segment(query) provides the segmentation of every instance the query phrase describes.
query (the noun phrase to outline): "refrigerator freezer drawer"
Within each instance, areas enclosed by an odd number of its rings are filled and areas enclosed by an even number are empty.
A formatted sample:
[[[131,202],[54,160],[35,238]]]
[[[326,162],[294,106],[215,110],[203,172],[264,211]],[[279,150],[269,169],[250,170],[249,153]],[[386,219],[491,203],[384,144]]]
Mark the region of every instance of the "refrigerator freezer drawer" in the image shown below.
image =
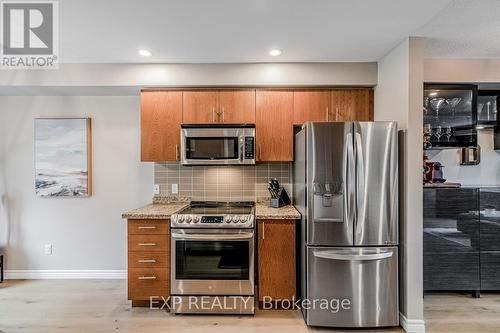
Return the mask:
[[[311,326],[342,327],[374,327],[395,326],[399,325],[398,292],[398,247],[382,247],[378,248],[370,247],[355,248],[351,247],[336,248],[330,247],[307,247],[307,298],[311,304],[316,305],[304,310],[306,323]]]

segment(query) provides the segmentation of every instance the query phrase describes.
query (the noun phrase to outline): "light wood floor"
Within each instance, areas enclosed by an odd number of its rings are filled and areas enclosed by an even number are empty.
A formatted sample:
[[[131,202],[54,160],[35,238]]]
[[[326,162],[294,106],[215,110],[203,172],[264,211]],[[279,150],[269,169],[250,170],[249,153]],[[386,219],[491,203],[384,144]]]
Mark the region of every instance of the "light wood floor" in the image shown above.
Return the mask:
[[[258,311],[255,316],[176,316],[164,311],[141,308],[131,308],[126,298],[126,280],[9,280],[0,285],[0,333],[49,333],[58,332],[98,333],[105,332],[190,333],[219,333],[276,332],[280,333],[311,332],[357,332],[368,333],[403,332],[401,328],[374,330],[337,330],[311,329],[305,325],[299,312],[295,311]],[[500,332],[500,294],[486,295],[480,300],[473,299],[469,296],[451,295],[426,295],[425,300],[425,313],[427,325],[427,332]]]

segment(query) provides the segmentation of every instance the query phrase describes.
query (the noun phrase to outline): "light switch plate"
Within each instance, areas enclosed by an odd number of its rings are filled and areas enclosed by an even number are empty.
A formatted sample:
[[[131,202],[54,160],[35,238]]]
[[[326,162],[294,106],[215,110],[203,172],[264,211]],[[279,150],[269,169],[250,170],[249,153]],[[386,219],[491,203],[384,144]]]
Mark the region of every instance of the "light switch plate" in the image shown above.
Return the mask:
[[[174,194],[178,194],[178,184],[172,184],[171,187],[171,193]]]
[[[52,255],[53,249],[52,244],[45,244],[44,247],[44,253],[47,255]]]
[[[154,184],[154,195],[159,195],[160,193],[160,188],[159,184]]]

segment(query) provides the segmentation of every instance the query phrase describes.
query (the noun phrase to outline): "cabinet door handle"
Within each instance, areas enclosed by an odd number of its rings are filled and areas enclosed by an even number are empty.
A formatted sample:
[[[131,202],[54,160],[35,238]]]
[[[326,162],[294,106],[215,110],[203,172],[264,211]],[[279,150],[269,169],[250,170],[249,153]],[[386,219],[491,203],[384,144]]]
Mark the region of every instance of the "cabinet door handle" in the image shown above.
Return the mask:
[[[225,114],[225,110],[223,106],[222,108],[222,122],[224,123],[225,122],[224,118]]]
[[[154,243],[138,243],[139,246],[155,246],[158,244]]]
[[[258,149],[258,158],[260,162],[261,160],[261,145],[259,142]]]
[[[176,160],[179,160],[179,153],[178,144],[176,144],[175,147]]]
[[[137,278],[140,280],[156,280],[156,276],[141,276]]]
[[[336,121],[338,121],[338,117],[339,109],[340,108],[336,107],[335,120]]]
[[[138,263],[156,263],[156,260],[154,259],[140,259],[139,258]]]
[[[330,108],[326,107],[326,120],[329,121],[329,109]]]
[[[215,123],[215,107],[213,107],[212,110],[212,123]]]
[[[263,220],[262,225],[262,232],[263,230],[262,234],[262,238],[264,241],[265,237],[265,223]]]
[[[139,226],[138,229],[155,229],[158,227],[154,226]]]

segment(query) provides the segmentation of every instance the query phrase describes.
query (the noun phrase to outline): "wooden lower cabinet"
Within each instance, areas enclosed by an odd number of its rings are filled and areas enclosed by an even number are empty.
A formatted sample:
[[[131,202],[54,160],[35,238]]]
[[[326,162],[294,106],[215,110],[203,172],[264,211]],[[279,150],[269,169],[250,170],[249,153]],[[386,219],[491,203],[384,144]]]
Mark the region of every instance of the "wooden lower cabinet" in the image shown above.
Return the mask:
[[[170,293],[170,249],[169,220],[128,220],[128,299],[132,301],[132,306],[149,306],[150,297],[162,297],[167,298]]]
[[[258,220],[258,296],[260,306],[266,297],[270,297],[274,300],[291,300],[296,297],[296,225],[294,220],[288,220],[275,219],[271,220]]]

